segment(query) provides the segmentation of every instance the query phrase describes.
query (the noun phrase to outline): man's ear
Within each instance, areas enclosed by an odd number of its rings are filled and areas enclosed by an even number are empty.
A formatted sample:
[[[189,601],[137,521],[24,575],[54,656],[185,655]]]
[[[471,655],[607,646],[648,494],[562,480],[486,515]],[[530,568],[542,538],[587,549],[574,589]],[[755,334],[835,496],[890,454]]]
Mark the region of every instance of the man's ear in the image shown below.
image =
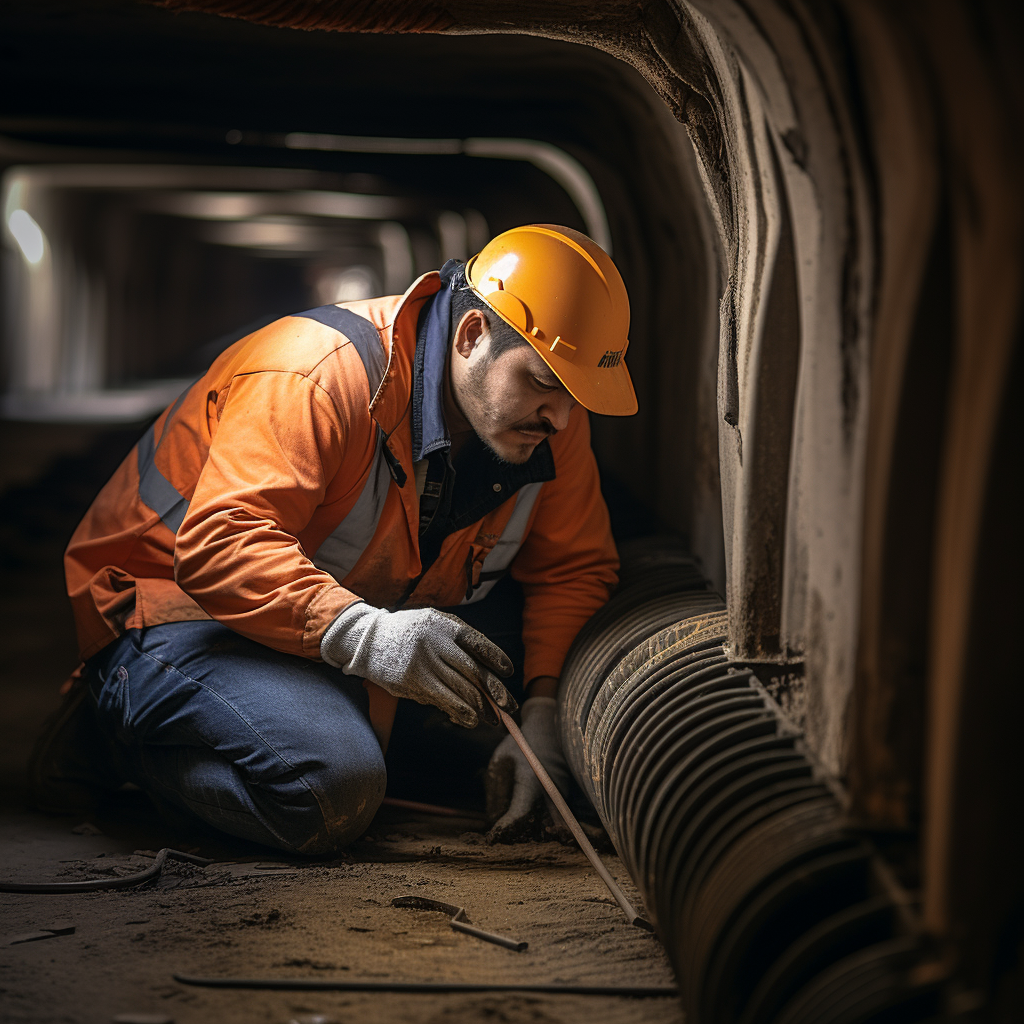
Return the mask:
[[[453,350],[464,358],[468,358],[482,341],[488,336],[489,326],[486,318],[480,310],[471,309],[464,314],[456,328],[453,340]]]

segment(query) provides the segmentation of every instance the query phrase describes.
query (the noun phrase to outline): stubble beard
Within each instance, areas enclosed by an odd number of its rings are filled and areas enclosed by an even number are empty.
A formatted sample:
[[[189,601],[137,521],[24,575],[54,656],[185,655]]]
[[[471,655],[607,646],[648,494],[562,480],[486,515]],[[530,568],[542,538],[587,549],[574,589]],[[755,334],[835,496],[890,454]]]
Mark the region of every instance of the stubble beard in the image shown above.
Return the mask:
[[[479,439],[501,465],[521,465],[527,462],[532,455],[537,445],[526,442],[508,445],[509,450],[501,451],[495,444],[494,437],[510,429],[510,426],[499,425],[495,427],[488,415],[490,405],[486,385],[487,371],[490,365],[490,361],[468,373],[463,383],[463,395],[453,395],[460,411]]]

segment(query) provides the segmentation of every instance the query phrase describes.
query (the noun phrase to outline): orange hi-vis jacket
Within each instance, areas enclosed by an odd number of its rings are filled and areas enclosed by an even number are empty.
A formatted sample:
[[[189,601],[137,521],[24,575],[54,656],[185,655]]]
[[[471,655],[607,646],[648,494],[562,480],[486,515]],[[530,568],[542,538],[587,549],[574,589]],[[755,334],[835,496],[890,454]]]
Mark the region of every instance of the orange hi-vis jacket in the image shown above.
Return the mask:
[[[607,599],[616,581],[618,563],[583,408],[574,408],[568,426],[549,439],[555,478],[527,484],[477,521],[445,537],[436,561],[423,573],[419,553],[419,505],[412,465],[411,397],[419,312],[441,285],[437,272],[419,278],[404,295],[331,306],[278,320],[232,345],[151,427],[98,495],[71,539],[64,561],[82,656],[86,660],[128,629],[208,617],[279,651],[319,660],[321,636],[337,615],[359,597],[378,607],[448,607],[480,598],[507,568],[524,588],[524,680],[557,675],[577,631]]]

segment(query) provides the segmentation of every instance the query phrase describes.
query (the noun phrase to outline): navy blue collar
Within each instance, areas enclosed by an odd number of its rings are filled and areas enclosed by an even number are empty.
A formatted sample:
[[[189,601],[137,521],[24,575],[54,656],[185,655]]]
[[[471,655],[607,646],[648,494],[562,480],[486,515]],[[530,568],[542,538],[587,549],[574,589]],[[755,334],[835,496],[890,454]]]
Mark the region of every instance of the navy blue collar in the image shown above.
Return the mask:
[[[440,271],[441,287],[424,306],[419,318],[413,372],[412,431],[412,456],[414,463],[422,460],[435,451],[450,449],[450,438],[444,418],[444,384],[451,331],[451,284],[454,273],[462,264],[456,260],[448,260]]]

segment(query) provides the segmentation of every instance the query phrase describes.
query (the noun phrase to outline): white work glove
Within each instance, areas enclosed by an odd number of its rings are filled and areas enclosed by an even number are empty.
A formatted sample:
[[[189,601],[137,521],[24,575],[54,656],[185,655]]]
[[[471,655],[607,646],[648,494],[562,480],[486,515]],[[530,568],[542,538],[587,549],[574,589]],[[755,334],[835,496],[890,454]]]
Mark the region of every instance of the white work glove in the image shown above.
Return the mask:
[[[563,825],[560,814],[551,802],[522,752],[511,735],[507,735],[494,751],[488,767],[486,781],[487,811],[490,818],[500,815],[489,833],[491,841],[511,841],[522,837],[528,829],[533,809],[543,794],[556,828]],[[563,755],[557,729],[555,697],[531,697],[523,703],[521,717],[521,730],[528,744],[547,771],[563,796],[569,792],[570,774]]]
[[[473,729],[482,718],[493,724],[497,718],[474,681],[480,682],[500,707],[513,714],[518,705],[494,673],[508,677],[514,668],[503,651],[455,615],[427,608],[392,612],[359,602],[348,607],[332,622],[321,639],[321,656],[326,663],[374,683],[391,694],[438,707],[456,724]]]

